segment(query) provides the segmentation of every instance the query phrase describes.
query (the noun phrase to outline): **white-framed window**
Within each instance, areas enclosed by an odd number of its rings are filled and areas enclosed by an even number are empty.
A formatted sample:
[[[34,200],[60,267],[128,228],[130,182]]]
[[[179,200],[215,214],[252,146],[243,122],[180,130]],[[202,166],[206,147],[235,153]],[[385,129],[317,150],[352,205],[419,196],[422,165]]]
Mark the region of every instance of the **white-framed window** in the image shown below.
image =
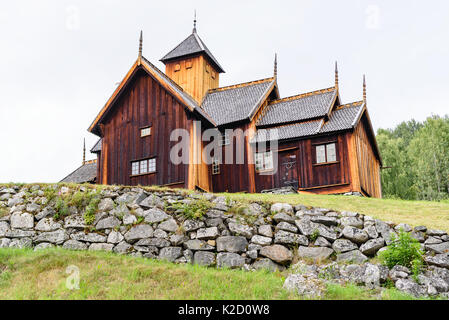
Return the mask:
[[[230,143],[230,136],[228,131],[227,133],[227,130],[224,131],[219,134],[221,134],[220,141],[220,146],[222,146],[229,145]]]
[[[154,158],[150,159],[146,159],[132,162],[131,165],[132,172],[130,173],[133,175],[137,175],[142,174],[151,173],[156,171],[156,160],[157,159]]]
[[[265,171],[272,170],[273,168],[273,155],[272,151],[267,151],[269,152],[263,152],[255,153],[255,165],[256,171]]]
[[[156,160],[154,157],[153,159],[149,159],[148,162],[148,172],[155,172],[156,170]]]
[[[141,131],[141,137],[145,137],[151,135],[151,127],[144,127],[146,128],[142,128]]]
[[[212,166],[212,173],[213,175],[220,174],[220,162],[218,157],[214,157],[213,159]]]
[[[336,152],[336,144],[334,143],[329,143],[327,144],[317,145],[316,148],[316,163],[318,164],[322,163],[335,162],[337,161]]]
[[[140,171],[139,170],[139,163],[137,160],[136,162],[132,162],[132,175],[138,175]]]

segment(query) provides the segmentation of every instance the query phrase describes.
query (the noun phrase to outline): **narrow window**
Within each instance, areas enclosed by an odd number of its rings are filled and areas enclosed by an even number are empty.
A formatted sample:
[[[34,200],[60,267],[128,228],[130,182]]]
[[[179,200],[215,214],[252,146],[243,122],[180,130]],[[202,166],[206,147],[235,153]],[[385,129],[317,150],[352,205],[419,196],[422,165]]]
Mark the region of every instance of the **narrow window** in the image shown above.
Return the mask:
[[[144,160],[140,161],[140,173],[147,173],[148,171],[148,160]]]
[[[151,135],[151,127],[144,127],[146,128],[142,128],[141,131],[141,137],[145,137]]]
[[[265,171],[272,170],[273,168],[273,156],[272,151],[267,151],[269,152],[257,153],[255,155],[255,165],[256,171]]]
[[[212,173],[213,175],[220,174],[220,162],[218,158],[219,157],[215,157],[213,158],[212,169]]]
[[[187,60],[186,63],[186,69],[188,69],[192,68],[192,60]]]
[[[316,162],[319,163],[325,163],[326,161],[325,149],[325,145],[318,145],[320,146],[316,146]]]
[[[148,172],[156,172],[156,160],[154,157],[153,159],[149,159],[148,162]]]
[[[212,71],[211,74],[212,79],[215,79],[216,78],[216,74],[215,71]]]
[[[180,64],[176,64],[175,67],[174,71],[176,71],[174,72],[180,71],[181,67]]]
[[[139,173],[139,162],[135,161],[137,162],[132,162],[132,175],[138,175]]]
[[[326,147],[327,162],[335,162],[336,160],[336,148],[335,143],[330,143],[332,144],[327,144]]]

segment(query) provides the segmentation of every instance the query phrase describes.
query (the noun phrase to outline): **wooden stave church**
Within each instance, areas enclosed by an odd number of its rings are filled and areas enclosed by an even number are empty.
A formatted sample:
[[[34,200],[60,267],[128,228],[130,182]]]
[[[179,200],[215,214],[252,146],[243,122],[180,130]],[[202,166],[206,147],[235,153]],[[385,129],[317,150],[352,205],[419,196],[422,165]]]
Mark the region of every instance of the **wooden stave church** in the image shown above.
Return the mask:
[[[142,36],[141,32],[138,58],[91,125],[87,131],[101,137],[90,151],[97,155],[97,160],[87,162],[61,181],[66,182],[93,182],[101,184],[140,185],[157,185],[201,190],[211,192],[258,192],[286,187],[292,187],[299,192],[307,192],[321,194],[338,194],[352,192],[372,197],[382,197],[380,171],[382,163],[370,118],[366,106],[366,85],[363,77],[363,100],[347,104],[340,104],[337,64],[335,67],[335,83],[332,87],[280,99],[277,81],[277,65],[276,58],[273,77],[219,88],[219,75],[225,71],[200,38],[194,25],[193,33],[161,59],[167,69],[164,73],[142,56]],[[229,141],[235,151],[237,147],[244,147],[244,164],[204,164],[200,155],[206,144],[200,139],[203,131],[214,127],[223,132],[227,129],[240,129],[250,132],[249,136],[231,136]],[[277,129],[280,138],[277,149],[279,168],[272,176],[259,162],[258,167],[249,160],[259,156],[256,143],[268,140],[273,128]],[[188,164],[174,164],[169,161],[170,149],[178,142],[170,141],[170,131],[179,128],[187,129],[191,138]],[[146,166],[150,167],[150,159],[155,168],[152,172],[139,173],[133,172],[133,163],[146,162]],[[142,129],[151,128],[151,134],[142,137]],[[327,161],[329,151],[331,160]]]

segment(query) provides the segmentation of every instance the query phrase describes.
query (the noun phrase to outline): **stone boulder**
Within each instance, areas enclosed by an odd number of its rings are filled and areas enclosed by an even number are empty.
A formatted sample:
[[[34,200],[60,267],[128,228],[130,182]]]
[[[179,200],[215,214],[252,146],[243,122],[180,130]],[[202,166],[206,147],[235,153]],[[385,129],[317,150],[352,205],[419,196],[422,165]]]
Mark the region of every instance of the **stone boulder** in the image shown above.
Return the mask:
[[[311,259],[317,261],[319,261],[327,259],[332,255],[334,251],[332,249],[325,247],[309,247],[299,246],[298,249],[297,253],[299,257],[304,258]]]
[[[140,239],[152,237],[153,235],[153,229],[150,225],[142,224],[143,225],[138,225],[131,228],[124,236],[125,240],[132,243]]]
[[[285,264],[291,262],[293,258],[293,256],[292,252],[282,245],[274,244],[274,245],[262,247],[260,250],[259,254],[262,256],[266,257],[280,264]]]
[[[246,238],[241,236],[221,236],[223,237],[218,237],[216,240],[217,247],[217,251],[220,252],[226,251],[227,252],[236,253],[245,252],[247,248],[248,244],[248,242]]]
[[[235,268],[242,268],[245,263],[245,258],[244,258],[236,253],[225,252],[221,252],[217,254],[217,267],[226,267],[234,269]]]

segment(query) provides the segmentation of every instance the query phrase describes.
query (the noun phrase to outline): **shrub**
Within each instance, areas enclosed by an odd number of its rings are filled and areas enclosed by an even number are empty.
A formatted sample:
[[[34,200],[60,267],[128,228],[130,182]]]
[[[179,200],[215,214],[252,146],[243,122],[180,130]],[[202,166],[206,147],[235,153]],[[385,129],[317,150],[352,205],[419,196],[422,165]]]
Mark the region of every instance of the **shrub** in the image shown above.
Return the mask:
[[[86,225],[91,225],[95,220],[95,213],[96,215],[98,209],[98,205],[100,201],[100,197],[96,196],[93,196],[90,200],[88,206],[87,206],[83,216],[85,221]]]
[[[412,269],[413,273],[417,276],[422,267],[423,263],[423,255],[424,253],[421,249],[420,243],[415,239],[408,233],[401,230],[400,231],[398,236],[392,235],[392,241],[387,247],[387,249],[379,254],[379,258],[381,259],[382,263],[391,268],[397,265],[401,265],[406,267]]]
[[[175,203],[170,205],[167,209],[170,209],[182,214],[188,219],[198,219],[202,217],[208,210],[212,208],[212,204],[205,199],[201,198],[190,203]]]
[[[320,233],[318,229],[317,230],[316,228],[310,236],[310,240],[314,242],[314,241],[318,240],[317,239],[320,235]]]

